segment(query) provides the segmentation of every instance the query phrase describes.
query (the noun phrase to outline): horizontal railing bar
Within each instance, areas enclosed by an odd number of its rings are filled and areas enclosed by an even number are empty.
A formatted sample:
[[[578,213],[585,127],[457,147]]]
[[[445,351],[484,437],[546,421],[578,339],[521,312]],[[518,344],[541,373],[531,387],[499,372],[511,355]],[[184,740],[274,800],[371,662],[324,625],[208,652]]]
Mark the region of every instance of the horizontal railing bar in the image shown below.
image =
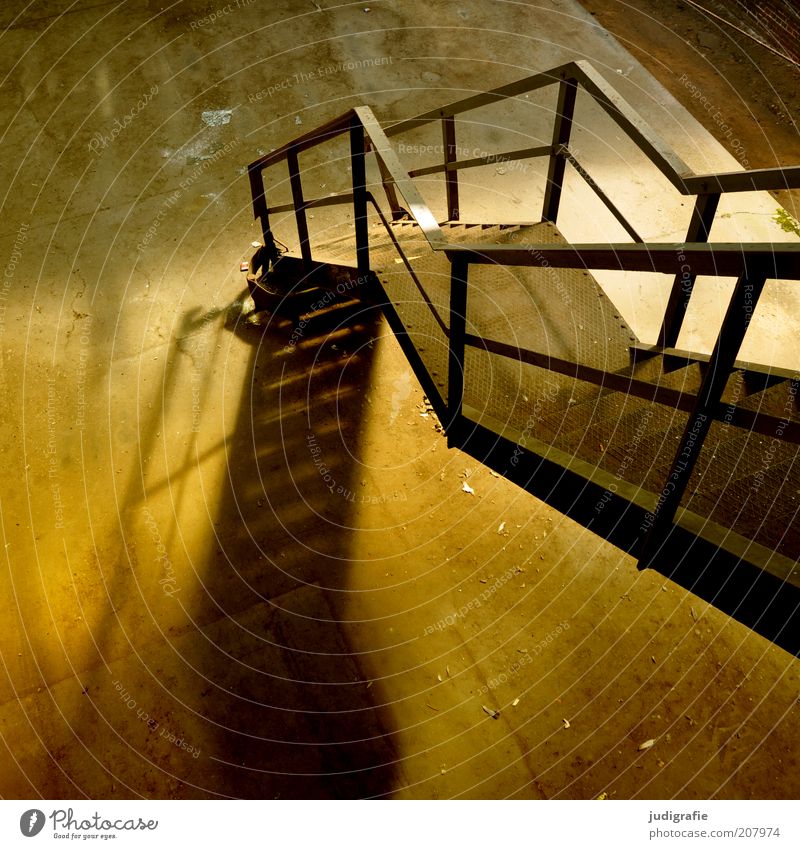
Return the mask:
[[[466,97],[442,107],[434,109],[410,119],[406,119],[388,127],[386,131],[386,136],[391,137],[405,131],[420,127],[444,117],[453,116],[493,103],[560,82],[564,74],[569,74],[575,66],[574,63],[568,63],[548,71],[535,74],[491,90]]]
[[[610,83],[587,61],[580,60],[496,88],[491,91],[474,95],[393,125],[383,131],[386,137],[450,116],[559,82],[564,79],[575,78],[593,98],[602,107],[682,194],[696,194],[800,188],[800,166],[783,167],[696,175],[616,91]],[[286,158],[292,149],[297,154],[349,131],[354,110],[350,110],[318,128],[307,133],[250,163],[249,170],[256,173]],[[447,170],[491,164],[480,159],[451,163]],[[519,158],[546,155],[549,151],[544,148],[535,148],[526,154],[519,152]],[[444,166],[436,166],[431,169],[422,169],[412,172],[412,176],[440,173]]]
[[[440,163],[432,166],[408,171],[409,176],[413,178],[438,173],[491,165],[500,166],[506,162],[529,158],[534,158],[551,155],[552,145],[547,145],[505,152],[498,154],[492,154],[467,160],[458,160],[445,164]]]
[[[298,154],[303,151],[348,132],[350,128],[354,110],[350,110],[327,123],[305,134],[250,163],[249,168],[260,171],[286,158],[292,149]]]
[[[748,270],[760,269],[769,279],[800,279],[800,244],[787,243],[776,249],[772,243],[719,243],[595,244],[559,245],[547,244],[511,245],[465,244],[447,245],[444,249],[451,260],[458,254],[468,253],[470,263],[527,266],[543,265],[545,261],[554,267],[611,270],[646,271],[674,274],[689,265],[693,274],[701,274],[724,277],[736,277]]]
[[[629,347],[634,359],[643,355],[662,355],[669,358],[684,361],[687,365],[695,362],[706,364],[710,362],[711,356],[707,354],[679,349],[641,343],[631,343]],[[800,370],[794,370],[737,360],[733,364],[736,370],[753,373],[785,380],[800,381]]]
[[[686,412],[693,411],[697,395],[631,377],[533,351],[471,334],[466,334],[465,345],[483,349],[490,353],[538,367],[599,386]],[[717,420],[723,420],[743,429],[771,436],[780,430],[784,440],[800,444],[800,423],[792,422],[767,414],[720,402],[711,414]]]
[[[387,128],[386,133],[390,137],[402,132],[420,127],[446,116],[452,116],[574,77],[642,149],[667,178],[684,194],[688,194],[682,177],[693,174],[689,167],[649,126],[638,114],[588,62],[581,60],[577,62],[571,62],[548,71],[496,88],[491,91],[470,96],[440,108],[428,111],[414,118],[404,120]]]
[[[576,78],[593,98],[626,133],[675,187],[683,194],[689,194],[684,178],[694,175],[691,169],[651,127],[638,114],[630,105],[590,63],[580,59],[576,64]]]
[[[690,194],[699,194],[777,190],[784,190],[800,188],[800,166],[793,166],[696,175],[685,178],[684,182]]]
[[[353,198],[352,192],[327,197],[305,200],[304,205],[305,209],[330,206],[334,206],[338,204],[352,202]],[[266,212],[269,214],[291,211],[295,208],[293,203],[289,202],[281,205],[267,208]]]
[[[579,162],[566,145],[561,145],[558,150],[564,155],[573,167],[604,204],[617,221],[634,241],[641,244],[643,240],[621,212]]]

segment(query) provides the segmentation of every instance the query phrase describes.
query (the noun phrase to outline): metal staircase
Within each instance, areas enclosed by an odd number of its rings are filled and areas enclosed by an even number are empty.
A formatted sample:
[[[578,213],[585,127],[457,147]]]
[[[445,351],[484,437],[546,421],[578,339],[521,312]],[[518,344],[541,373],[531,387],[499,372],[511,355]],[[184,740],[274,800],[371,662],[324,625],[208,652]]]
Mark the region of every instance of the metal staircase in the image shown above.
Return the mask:
[[[800,521],[800,413],[797,400],[800,373],[736,359],[753,313],[768,281],[800,279],[800,244],[713,244],[708,239],[722,193],[800,187],[800,167],[695,175],[587,62],[576,62],[460,101],[383,129],[369,108],[362,106],[258,159],[248,167],[254,211],[264,234],[247,279],[257,308],[311,309],[321,290],[373,298],[380,305],[445,429],[448,441],[638,558],[641,568],[655,568],[794,653],[800,648]],[[680,194],[696,199],[685,244],[646,243],[569,147],[578,90],[586,91]],[[456,116],[549,86],[559,87],[550,144],[458,159]],[[546,157],[541,222],[464,223],[459,201],[459,174],[467,168]],[[657,345],[641,344],[591,273],[607,269],[666,273],[674,278]],[[567,167],[582,177],[632,240],[621,244],[568,244],[556,226]],[[710,356],[674,348],[698,274],[737,279],[715,347]],[[346,140],[346,153],[314,162],[313,170],[351,171],[347,188],[324,197],[306,198],[299,156]],[[439,125],[443,162],[411,171],[404,170],[391,139]],[[264,173],[286,162],[291,201],[268,205]],[[440,224],[414,181],[443,176],[446,216]],[[283,238],[298,245],[295,251],[280,252],[273,231],[277,224]],[[313,214],[325,217],[324,233],[312,239]],[[281,228],[291,221],[297,231],[287,238]]]

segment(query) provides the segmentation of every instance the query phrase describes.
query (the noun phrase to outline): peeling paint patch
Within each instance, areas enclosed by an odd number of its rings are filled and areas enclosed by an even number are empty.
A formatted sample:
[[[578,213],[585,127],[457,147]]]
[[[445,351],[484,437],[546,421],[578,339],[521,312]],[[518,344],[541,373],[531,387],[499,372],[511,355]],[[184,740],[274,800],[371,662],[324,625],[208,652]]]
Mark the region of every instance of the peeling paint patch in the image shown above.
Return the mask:
[[[201,116],[202,120],[206,125],[214,127],[229,124],[231,119],[232,111],[231,109],[224,109],[222,110],[214,110],[204,111]]]

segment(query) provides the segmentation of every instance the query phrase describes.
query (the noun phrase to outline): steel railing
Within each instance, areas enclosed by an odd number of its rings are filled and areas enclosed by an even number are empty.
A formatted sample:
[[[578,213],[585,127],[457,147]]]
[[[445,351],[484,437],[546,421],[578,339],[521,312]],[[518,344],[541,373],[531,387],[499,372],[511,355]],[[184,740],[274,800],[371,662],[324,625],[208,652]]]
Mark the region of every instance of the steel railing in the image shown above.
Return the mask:
[[[255,217],[260,220],[266,251],[275,251],[269,220],[271,214],[294,212],[303,263],[310,267],[313,262],[307,217],[308,209],[339,204],[353,204],[358,273],[369,272],[368,203],[381,209],[367,188],[366,155],[374,153],[393,218],[411,215],[433,251],[444,252],[451,264],[449,327],[445,326],[393,235],[394,244],[450,343],[447,405],[431,381],[425,381],[429,396],[433,391],[452,445],[457,443],[466,422],[463,412],[465,349],[474,346],[514,360],[542,365],[554,359],[542,352],[527,351],[466,332],[469,266],[488,263],[510,266],[549,265],[556,268],[595,270],[651,271],[675,275],[656,350],[669,351],[675,344],[697,275],[734,276],[737,281],[700,388],[689,407],[683,395],[678,402],[668,390],[656,394],[655,401],[689,410],[689,418],[664,485],[647,516],[638,553],[642,564],[646,566],[668,533],[713,421],[722,415],[722,394],[767,279],[800,280],[800,244],[714,244],[707,242],[721,193],[800,187],[800,166],[696,175],[588,63],[580,61],[472,96],[383,129],[368,106],[357,107],[251,163],[248,169]],[[444,172],[448,220],[458,220],[458,171],[487,164],[488,157],[457,159],[457,115],[550,85],[559,85],[551,146],[520,148],[497,155],[510,159],[549,156],[541,220],[556,223],[567,163],[572,165],[625,228],[634,243],[552,245],[451,244],[413,182],[418,177]],[[681,194],[697,198],[685,242],[677,244],[645,243],[568,147],[579,86],[594,99]],[[326,198],[305,198],[298,155],[344,134],[349,134],[353,190]],[[389,138],[436,121],[441,123],[444,155],[442,164],[407,172]],[[263,171],[286,161],[293,202],[270,207],[266,203]],[[573,375],[609,386],[615,376],[573,363]],[[756,418],[750,411],[738,409],[738,423],[754,425]],[[794,425],[783,436],[797,437]],[[381,213],[382,224],[391,233],[389,222]]]

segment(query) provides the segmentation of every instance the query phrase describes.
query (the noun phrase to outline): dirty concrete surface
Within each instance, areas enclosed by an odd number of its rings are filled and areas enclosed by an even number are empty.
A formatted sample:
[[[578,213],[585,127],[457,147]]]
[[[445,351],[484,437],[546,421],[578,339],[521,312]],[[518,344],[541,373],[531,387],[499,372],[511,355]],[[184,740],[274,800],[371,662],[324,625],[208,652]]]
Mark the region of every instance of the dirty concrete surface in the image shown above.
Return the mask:
[[[1,596],[7,622],[0,635],[0,794],[5,798],[353,798],[796,798],[799,665],[793,658],[656,574],[637,572],[631,558],[447,446],[388,327],[368,304],[347,303],[298,332],[293,322],[248,323],[240,266],[256,237],[244,166],[260,154],[362,102],[390,120],[580,57],[615,75],[643,113],[673,115],[658,127],[697,168],[731,159],[576,3],[427,2],[354,4],[242,2],[212,20],[207,4],[48,2],[2,8],[3,151],[1,191],[3,456]],[[496,195],[496,214],[525,205],[509,191]]]

